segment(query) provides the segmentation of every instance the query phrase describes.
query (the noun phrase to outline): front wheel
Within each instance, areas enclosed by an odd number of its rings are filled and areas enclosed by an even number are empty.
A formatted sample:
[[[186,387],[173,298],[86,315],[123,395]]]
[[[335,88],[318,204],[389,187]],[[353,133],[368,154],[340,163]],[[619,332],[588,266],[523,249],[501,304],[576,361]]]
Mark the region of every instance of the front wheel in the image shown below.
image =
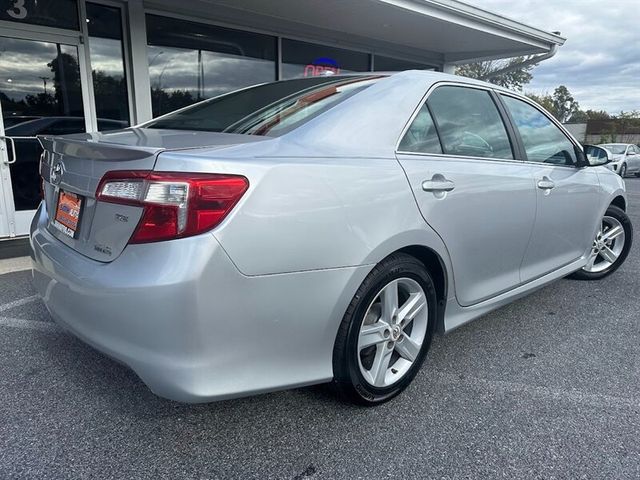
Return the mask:
[[[627,173],[627,166],[626,164],[622,164],[620,168],[619,173],[620,177],[625,178],[625,177]]]
[[[422,263],[415,258],[405,254],[393,254],[376,266],[363,282],[346,311],[335,342],[333,360],[335,386],[343,398],[361,405],[372,406],[389,400],[404,390],[410,383],[420,368],[431,342],[436,318],[436,293],[432,279]]]
[[[632,244],[633,232],[631,221],[624,211],[618,207],[611,205],[607,210],[602,220],[600,228],[594,240],[587,264],[580,270],[571,275],[572,278],[582,280],[597,280],[608,276],[620,267],[627,257]]]

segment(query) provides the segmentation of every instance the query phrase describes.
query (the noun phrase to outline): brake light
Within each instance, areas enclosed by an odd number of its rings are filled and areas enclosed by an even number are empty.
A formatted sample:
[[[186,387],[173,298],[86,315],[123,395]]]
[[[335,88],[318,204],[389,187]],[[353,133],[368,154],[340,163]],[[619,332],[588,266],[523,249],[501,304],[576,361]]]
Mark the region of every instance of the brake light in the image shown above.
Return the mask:
[[[105,174],[98,187],[96,197],[99,201],[144,207],[143,215],[128,243],[146,243],[192,236],[211,230],[225,218],[248,189],[249,183],[245,177],[236,175],[170,172],[132,171],[116,171]]]

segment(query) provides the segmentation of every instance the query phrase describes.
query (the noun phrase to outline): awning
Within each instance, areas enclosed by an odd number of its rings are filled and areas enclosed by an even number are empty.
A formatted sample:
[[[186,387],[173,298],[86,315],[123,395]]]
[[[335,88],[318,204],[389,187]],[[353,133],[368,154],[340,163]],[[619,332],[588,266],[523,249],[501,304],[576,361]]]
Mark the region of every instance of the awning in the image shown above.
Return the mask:
[[[455,0],[291,0],[184,0],[178,3],[167,0],[152,0],[144,3],[148,7],[186,15],[197,15],[204,19],[299,39],[326,43],[388,55],[395,55],[440,65],[447,63],[461,63],[466,61],[543,53],[550,51],[553,45],[563,45],[565,38]]]

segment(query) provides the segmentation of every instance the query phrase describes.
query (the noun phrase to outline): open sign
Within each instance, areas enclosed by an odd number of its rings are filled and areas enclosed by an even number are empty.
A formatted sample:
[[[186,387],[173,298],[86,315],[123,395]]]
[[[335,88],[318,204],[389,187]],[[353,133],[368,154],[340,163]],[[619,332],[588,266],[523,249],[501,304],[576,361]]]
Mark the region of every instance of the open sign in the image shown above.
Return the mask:
[[[305,66],[304,71],[304,77],[309,77],[327,75],[334,75],[340,73],[340,68],[338,63],[334,60],[330,58],[324,57],[320,57],[315,59],[310,63]]]

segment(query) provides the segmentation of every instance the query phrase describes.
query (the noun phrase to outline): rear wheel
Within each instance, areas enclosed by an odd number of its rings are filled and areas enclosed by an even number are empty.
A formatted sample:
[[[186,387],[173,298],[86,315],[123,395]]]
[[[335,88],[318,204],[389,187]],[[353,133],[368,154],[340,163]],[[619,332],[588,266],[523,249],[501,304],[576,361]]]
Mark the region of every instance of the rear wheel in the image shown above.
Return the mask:
[[[602,220],[600,228],[594,240],[587,264],[580,270],[575,273],[570,277],[581,280],[595,280],[603,278],[609,275],[619,268],[626,259],[632,244],[633,232],[631,221],[623,210],[618,207],[611,205],[607,210]]]
[[[364,281],[347,309],[336,339],[333,358],[335,385],[342,396],[352,402],[369,406],[384,402],[396,396],[408,386],[420,368],[431,342],[436,315],[436,293],[432,279],[422,263],[413,257],[405,254],[394,254],[376,266]]]

